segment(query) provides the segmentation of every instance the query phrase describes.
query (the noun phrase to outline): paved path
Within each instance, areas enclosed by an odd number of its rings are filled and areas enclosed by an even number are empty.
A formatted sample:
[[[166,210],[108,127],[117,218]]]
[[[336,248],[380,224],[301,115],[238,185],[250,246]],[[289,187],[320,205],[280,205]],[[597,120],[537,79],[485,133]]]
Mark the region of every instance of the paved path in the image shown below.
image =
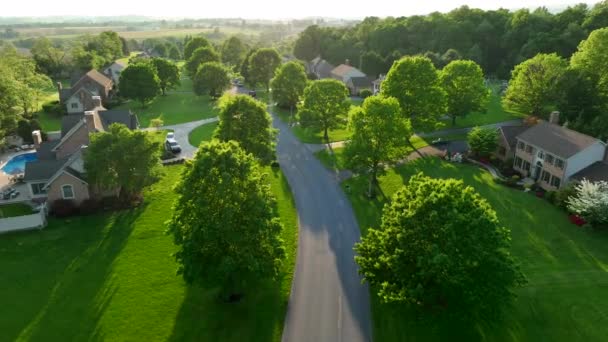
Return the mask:
[[[211,123],[219,121],[217,117],[212,117],[214,118],[210,118],[186,123],[173,125],[163,126],[159,129],[163,129],[174,130],[175,138],[182,148],[182,152],[176,157],[192,158],[196,152],[198,147],[192,146],[189,142],[188,136],[191,131],[196,128],[202,125]],[[145,128],[142,130],[153,130],[156,128]]]
[[[320,164],[308,147],[297,139],[286,125],[275,117],[274,126],[280,130],[277,148],[278,159],[290,185],[295,199],[299,220],[299,240],[295,273],[282,338],[282,342],[356,342],[371,341],[372,330],[368,287],[362,284],[354,259],[353,245],[359,240],[360,234],[357,222],[349,202],[340,188],[337,177]]]
[[[450,135],[465,134],[469,132],[473,127],[467,127],[465,128],[454,128],[441,130],[433,132],[425,133],[417,133],[415,134],[421,137],[433,137],[445,135]],[[522,125],[523,119],[516,119],[515,120],[511,120],[497,123],[479,126],[483,128],[498,128],[504,126]]]

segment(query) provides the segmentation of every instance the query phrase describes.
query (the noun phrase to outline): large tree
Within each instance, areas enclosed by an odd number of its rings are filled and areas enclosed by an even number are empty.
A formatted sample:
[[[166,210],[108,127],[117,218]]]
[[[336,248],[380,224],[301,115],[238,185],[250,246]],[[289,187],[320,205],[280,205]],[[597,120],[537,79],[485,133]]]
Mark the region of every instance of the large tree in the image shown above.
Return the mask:
[[[355,258],[361,274],[377,293],[381,301],[387,303],[403,303],[413,307],[433,309],[461,310],[474,317],[479,314],[495,313],[514,296],[513,289],[525,282],[525,278],[517,267],[510,253],[510,231],[499,223],[496,213],[487,202],[471,186],[465,186],[462,180],[448,179],[433,179],[420,174],[410,178],[409,182],[393,196],[391,202],[384,207],[380,229],[370,228],[367,234],[355,247],[357,254]]]
[[[298,103],[303,94],[308,81],[304,68],[301,63],[292,61],[282,65],[276,70],[274,78],[271,80],[270,85],[272,93],[272,97],[273,101],[276,101],[278,106],[284,108],[294,108]]]
[[[474,111],[480,111],[485,109],[489,100],[490,90],[486,87],[483,72],[478,64],[472,61],[457,60],[450,63],[440,71],[440,81],[447,96],[447,106],[449,115],[452,117],[452,125],[456,125],[456,118],[464,116]]]
[[[353,133],[350,140],[346,144],[344,151],[348,167],[353,170],[369,176],[369,184],[368,197],[375,197],[375,187],[377,183],[377,177],[382,174],[387,166],[403,158],[410,138],[412,134],[411,125],[408,119],[404,118],[401,113],[400,106],[397,100],[393,98],[385,98],[378,96],[373,96],[365,99],[362,106],[353,108],[349,116],[349,127]]]
[[[166,89],[173,89],[180,84],[180,73],[179,69],[176,64],[166,59],[162,58],[153,58],[152,63],[156,70],[160,83],[160,88],[162,92],[162,95],[166,95]]]
[[[410,120],[414,129],[418,131],[431,131],[438,126],[440,118],[446,114],[447,109],[445,92],[442,88],[437,71],[430,59],[420,56],[411,57],[407,56],[394,63],[382,84],[382,95],[388,97],[394,97],[399,101],[403,115]]]
[[[143,107],[150,101],[154,99],[161,91],[160,81],[155,68],[151,63],[136,63],[130,65],[121,72],[119,86],[119,93],[124,97],[135,100],[140,101]]]
[[[332,79],[324,79],[322,80],[312,81],[304,90],[303,100],[298,110],[299,121],[302,127],[317,129],[323,131],[325,140],[329,143],[329,129],[337,128],[339,124],[343,122],[345,117],[348,112],[350,107],[349,92],[342,82]]]
[[[191,77],[192,77],[196,74],[198,69],[202,64],[210,62],[220,62],[220,57],[218,53],[211,47],[200,47],[193,52],[191,56],[186,63],[186,69]]]
[[[215,137],[222,141],[228,141],[233,140],[238,142],[245,151],[252,154],[263,163],[267,164],[275,158],[275,142],[276,133],[272,126],[272,120],[263,104],[247,95],[233,95],[227,94],[219,100],[219,123],[215,133]]]
[[[254,85],[260,84],[264,86],[267,91],[269,90],[269,83],[274,75],[275,71],[281,64],[281,58],[276,50],[272,48],[261,48],[251,55],[249,59],[248,71],[250,82]]]
[[[498,132],[496,128],[485,128],[475,127],[469,131],[467,135],[467,142],[469,146],[472,153],[476,156],[485,158],[490,156],[491,154],[495,152],[498,146]]]
[[[56,47],[47,37],[41,37],[36,40],[31,50],[32,55],[40,71],[53,78],[58,78],[63,71],[67,69],[67,52],[63,49]]]
[[[568,65],[566,60],[553,53],[554,54],[539,54],[532,58],[527,60],[516,66],[512,72],[512,76],[503,101],[504,106],[510,110],[541,117],[546,117],[549,113],[556,105],[557,100],[563,95],[559,86],[561,83]]]
[[[387,72],[388,68],[386,60],[375,51],[368,51],[361,54],[360,59],[360,69],[365,73],[374,78],[378,76]]]
[[[249,63],[251,56],[257,52],[258,48],[253,48],[248,51],[243,60],[240,66],[239,71],[241,75],[248,84],[252,84],[251,75],[250,77],[249,68],[250,63]]]
[[[319,56],[321,52],[321,45],[322,31],[317,25],[313,25],[308,27],[302,32],[298,36],[294,44],[293,52],[296,58],[308,62],[315,58]]]
[[[236,67],[240,66],[244,59],[247,52],[247,47],[237,36],[232,36],[224,41],[221,47],[221,56],[222,62],[229,66]]]
[[[277,277],[284,254],[283,242],[280,238],[282,227],[277,213],[275,200],[271,194],[268,183],[259,165],[252,156],[239,147],[236,142],[223,142],[213,141],[201,145],[191,166],[185,170],[177,187],[178,198],[174,208],[173,216],[169,224],[169,232],[173,234],[174,241],[178,248],[175,256],[179,266],[179,272],[187,283],[197,283],[206,288],[220,288],[220,296],[226,300],[233,300],[243,294],[251,283],[259,279]]]
[[[207,94],[213,98],[221,96],[224,91],[230,87],[230,75],[229,77],[230,70],[219,62],[208,62],[201,65],[193,78],[193,89],[196,95],[200,95]]]
[[[160,163],[160,148],[159,143],[152,140],[148,132],[142,131],[132,131],[122,124],[112,124],[107,131],[91,134],[90,142],[84,154],[84,163],[89,183],[94,186],[96,190],[116,190],[119,197],[123,199],[128,199],[135,195],[140,194],[144,187],[152,183],[158,174]]]
[[[211,45],[208,40],[202,37],[196,37],[191,39],[185,44],[184,49],[184,58],[186,61],[189,60],[195,50],[202,47],[211,47]]]

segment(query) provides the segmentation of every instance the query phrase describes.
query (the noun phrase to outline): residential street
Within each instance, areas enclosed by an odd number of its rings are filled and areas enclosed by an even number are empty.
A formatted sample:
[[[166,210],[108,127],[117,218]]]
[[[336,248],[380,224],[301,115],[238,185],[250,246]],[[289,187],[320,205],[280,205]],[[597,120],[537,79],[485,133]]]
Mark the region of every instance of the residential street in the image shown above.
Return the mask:
[[[291,187],[299,216],[299,241],[295,274],[282,338],[282,342],[342,342],[371,341],[372,335],[368,286],[362,285],[354,259],[353,245],[359,240],[360,234],[356,219],[349,203],[342,191],[336,177],[322,166],[308,147],[297,139],[285,124],[275,117],[273,125],[280,130],[277,149],[278,159]]]

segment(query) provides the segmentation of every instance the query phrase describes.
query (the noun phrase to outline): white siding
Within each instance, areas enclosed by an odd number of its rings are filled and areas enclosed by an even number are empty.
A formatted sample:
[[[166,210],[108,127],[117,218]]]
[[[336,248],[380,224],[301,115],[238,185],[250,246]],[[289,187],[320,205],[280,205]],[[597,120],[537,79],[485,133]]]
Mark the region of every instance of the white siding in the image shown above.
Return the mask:
[[[576,154],[568,159],[567,161],[565,177],[567,181],[571,176],[594,163],[603,159],[606,152],[606,145],[599,141],[584,150]]]

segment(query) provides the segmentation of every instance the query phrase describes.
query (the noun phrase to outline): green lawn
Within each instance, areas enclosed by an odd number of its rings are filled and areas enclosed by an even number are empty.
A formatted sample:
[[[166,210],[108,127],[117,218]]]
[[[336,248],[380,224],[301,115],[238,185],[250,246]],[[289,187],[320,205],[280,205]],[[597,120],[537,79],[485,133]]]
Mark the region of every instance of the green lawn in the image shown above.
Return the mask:
[[[302,142],[316,144],[325,143],[323,136],[323,132],[313,129],[303,128],[300,126],[295,126],[291,128],[295,136]],[[343,123],[339,128],[329,131],[329,136],[330,142],[342,141],[350,139],[351,133],[346,127],[347,121],[347,116],[342,118]],[[279,118],[285,122],[291,122],[290,115],[290,111],[275,106],[272,111],[279,116]]]
[[[0,218],[16,217],[17,216],[29,215],[33,213],[32,208],[26,204],[20,203],[14,203],[12,204],[0,205]]]
[[[131,101],[120,106],[116,109],[129,109],[138,115],[139,121],[141,127],[149,127],[151,119],[160,118],[164,121],[164,125],[170,125],[182,123],[209,118],[217,115],[214,102],[211,102],[209,96],[196,96],[191,93],[172,93],[165,96],[159,96],[144,108],[142,108],[141,103],[135,101]]]
[[[457,165],[442,162],[436,158],[428,158],[395,168],[380,178],[380,186],[385,197],[370,202],[363,195],[367,186],[366,179],[361,177],[346,181],[343,185],[351,187],[348,193],[364,235],[369,227],[378,227],[382,208],[387,198],[397,191],[412,174],[422,172],[433,177],[463,179],[466,184],[474,187],[495,209],[501,222],[512,231],[512,249],[529,281],[527,286],[518,290],[518,298],[507,311],[503,321],[494,323],[480,322],[470,326],[435,318],[424,319],[398,306],[381,304],[373,294],[372,305],[375,340],[384,342],[405,341],[434,341],[439,340],[462,341],[486,340],[491,341],[602,341],[608,336],[608,317],[606,313],[608,301],[608,235],[604,232],[596,232],[579,228],[570,223],[565,214],[547,202],[532,195],[496,184],[488,173],[470,165]]]
[[[176,198],[173,187],[180,176],[183,166],[164,167],[166,175],[145,192],[145,202],[140,208],[127,211],[61,220],[51,219],[45,230],[0,236],[0,268],[2,276],[2,290],[0,294],[0,340],[5,341],[201,341],[280,341],[295,262],[297,235],[296,211],[287,182],[280,171],[267,170],[269,183],[278,200],[278,208],[285,229],[281,235],[286,245],[287,256],[280,279],[274,283],[269,281],[249,290],[241,302],[234,304],[221,303],[216,300],[215,291],[187,285],[176,273],[177,265],[172,255],[176,250],[171,237],[166,235],[164,222],[170,218],[172,204]]]
[[[490,87],[492,91],[489,101],[487,109],[485,112],[477,112],[471,113],[463,117],[458,117],[456,120],[456,125],[452,126],[451,118],[443,121],[444,125],[436,130],[440,130],[454,128],[461,128],[478,126],[516,119],[525,117],[523,114],[506,110],[502,105],[501,100],[501,96],[499,92],[500,86],[497,84],[492,84]]]
[[[202,125],[198,127],[191,131],[188,137],[189,143],[193,146],[199,146],[202,141],[206,141],[211,140],[214,131],[218,124],[217,122],[208,124]]]

